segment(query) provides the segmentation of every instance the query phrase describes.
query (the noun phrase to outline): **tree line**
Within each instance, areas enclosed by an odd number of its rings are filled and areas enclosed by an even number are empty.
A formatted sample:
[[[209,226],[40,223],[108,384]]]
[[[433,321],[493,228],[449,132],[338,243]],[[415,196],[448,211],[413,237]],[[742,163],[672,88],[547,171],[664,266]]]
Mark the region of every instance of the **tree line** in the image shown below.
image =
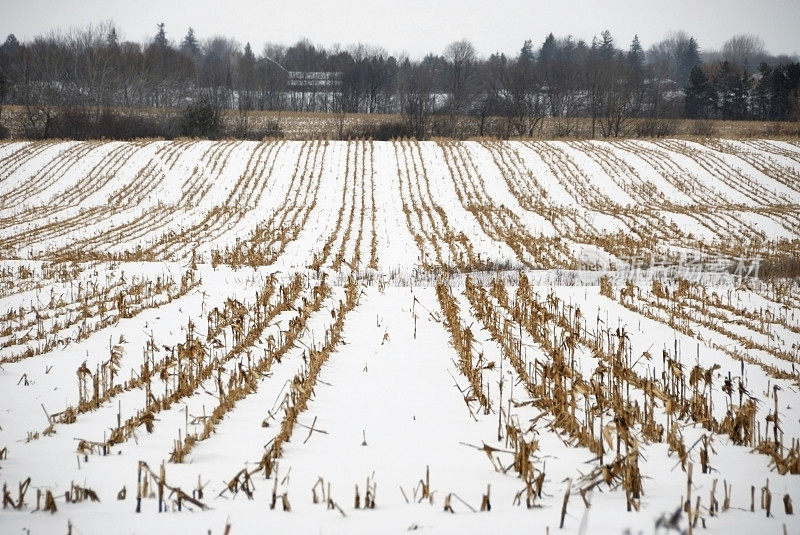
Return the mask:
[[[0,48],[0,126],[4,103],[24,107],[25,133],[32,137],[77,136],[133,137],[139,135],[218,135],[222,110],[236,110],[236,133],[244,137],[269,133],[249,131],[249,118],[254,110],[398,115],[395,134],[415,137],[485,135],[504,137],[535,135],[545,117],[557,118],[558,135],[570,135],[578,118],[589,124],[591,137],[613,137],[630,134],[633,123],[640,135],[668,135],[669,121],[677,118],[788,121],[800,120],[800,64],[795,57],[769,55],[759,37],[744,35],[733,37],[717,52],[701,52],[698,40],[680,31],[644,50],[637,35],[627,47],[620,47],[608,30],[590,41],[549,35],[538,45],[527,39],[515,55],[496,53],[483,59],[468,40],[452,42],[441,54],[430,53],[420,60],[392,56],[381,48],[363,45],[325,49],[304,39],[290,46],[267,44],[260,53],[227,37],[199,38],[191,27],[180,41],[169,40],[164,23],[158,24],[152,39],[142,43],[120,40],[113,22],[60,34],[52,33],[23,43],[10,34]],[[176,110],[182,110],[180,121],[175,121]]]

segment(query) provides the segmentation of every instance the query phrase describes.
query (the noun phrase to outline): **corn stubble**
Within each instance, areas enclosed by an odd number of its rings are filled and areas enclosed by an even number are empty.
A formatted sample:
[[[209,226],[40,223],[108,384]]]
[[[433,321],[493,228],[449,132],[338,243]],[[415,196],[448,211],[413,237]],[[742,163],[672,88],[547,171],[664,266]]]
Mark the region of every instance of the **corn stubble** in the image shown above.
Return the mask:
[[[589,509],[595,492],[618,492],[630,512],[646,510],[646,492],[659,484],[648,471],[656,463],[669,463],[687,482],[675,513],[662,515],[656,526],[692,533],[748,500],[751,513],[793,515],[792,495],[766,477],[734,489],[717,450],[737,445],[765,460],[776,477],[800,475],[800,437],[792,436],[785,416],[800,383],[800,343],[790,343],[799,336],[798,239],[771,236],[752,221],[762,217],[790,236],[800,227],[798,152],[766,141],[550,142],[434,142],[398,139],[381,148],[370,140],[351,140],[342,148],[327,140],[301,142],[293,162],[286,155],[292,143],[267,140],[253,145],[225,196],[189,223],[175,223],[183,213],[197,208],[236,162],[237,141],[201,142],[187,140],[165,143],[102,205],[62,215],[60,211],[88,202],[93,192],[109,186],[149,141],[121,144],[85,170],[75,186],[53,198],[52,206],[29,206],[2,212],[0,251],[9,262],[0,265],[0,299],[28,292],[37,297],[0,311],[0,368],[12,370],[90,339],[104,342],[74,370],[74,401],[47,416],[46,428],[28,431],[26,440],[0,448],[0,469],[27,443],[41,441],[110,407],[116,407],[116,423],[100,436],[75,437],[79,466],[93,455],[112,455],[139,440],[137,432],[154,433],[162,417],[186,403],[186,425],[174,435],[159,466],[137,461],[135,511],[201,511],[240,495],[288,513],[310,498],[290,494],[287,446],[294,437],[298,447],[334,432],[306,415],[326,366],[344,346],[346,323],[368,285],[414,284],[431,287],[440,311],[430,315],[451,340],[450,371],[469,422],[496,422],[497,433],[480,444],[468,444],[492,476],[514,478],[515,493],[476,480],[471,497],[433,488],[431,463],[414,486],[398,488],[406,504],[427,504],[447,513],[491,513],[511,503],[564,528],[577,504]],[[769,276],[724,288],[670,274],[654,276],[647,284],[613,271],[594,278],[598,309],[533,281],[544,270],[600,269],[578,257],[578,248],[588,248],[609,259],[635,258],[643,265],[677,265],[688,251],[698,253],[703,267],[716,258],[760,257]],[[258,460],[239,464],[210,497],[201,478],[184,489],[166,476],[190,464],[205,442],[227,437],[225,420],[280,368],[296,365],[274,408],[260,424],[272,435]],[[256,294],[227,296],[182,326],[181,342],[167,346],[150,330],[140,356],[123,332],[106,336],[111,327],[132,326],[143,312],[165,307],[207,287],[198,273],[206,261],[215,269],[253,270]],[[413,277],[383,270],[377,251],[393,230],[377,199],[376,151],[393,165],[396,217],[416,247]],[[84,482],[55,489],[34,487],[30,478],[2,484],[2,509],[57,513],[60,508],[106,499]],[[0,193],[2,209],[39,196],[67,177],[104,142],[70,145],[21,183]],[[375,510],[391,499],[384,490],[379,501],[375,473],[352,483],[352,511],[345,492],[320,474],[311,489],[310,500],[341,516]],[[175,200],[151,203],[97,235],[79,233],[80,229],[141,205],[180,170],[184,152],[198,150]],[[555,481],[542,436],[553,437],[589,460],[562,481]],[[277,272],[278,261],[309,229],[323,205],[330,216],[307,255],[286,272]],[[0,160],[0,174],[12,176],[54,144],[32,141]],[[657,348],[639,345],[632,320],[673,330],[675,343]],[[141,276],[126,274],[121,262],[181,261],[179,275]],[[267,213],[256,213],[275,186],[281,166],[289,163],[284,198]],[[190,421],[188,406],[205,394],[215,401]],[[694,357],[683,354],[678,334],[698,341]],[[121,399],[136,392],[141,403],[123,416]],[[779,186],[769,186],[738,167],[739,160]],[[379,345],[402,343],[389,324]],[[250,230],[222,244],[215,240],[244,225]],[[685,230],[678,219],[708,231],[709,238]],[[381,437],[364,438],[352,447],[375,448]],[[600,170],[616,194],[599,187],[594,171]],[[21,373],[18,388],[36,386],[27,373]],[[333,198],[323,198],[326,183],[336,179]],[[118,502],[135,494],[119,484]],[[509,196],[499,201],[493,176]],[[481,233],[465,230],[460,213]],[[629,319],[610,326],[609,313]],[[413,339],[418,335],[415,297]],[[311,328],[323,317],[324,331]],[[668,187],[684,200],[664,194]],[[486,242],[501,252],[488,254]]]

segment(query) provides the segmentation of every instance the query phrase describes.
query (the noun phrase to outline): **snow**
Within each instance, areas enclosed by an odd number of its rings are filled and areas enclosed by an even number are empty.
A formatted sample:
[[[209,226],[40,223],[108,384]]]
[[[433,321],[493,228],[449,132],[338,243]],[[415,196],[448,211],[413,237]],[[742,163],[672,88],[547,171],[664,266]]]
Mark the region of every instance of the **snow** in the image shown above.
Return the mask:
[[[773,426],[767,422],[777,402],[784,455],[800,438],[800,288],[796,279],[762,280],[676,265],[671,276],[647,271],[579,272],[571,262],[582,251],[630,262],[605,248],[608,235],[649,237],[638,244],[658,260],[665,250],[716,259],[761,233],[756,252],[769,255],[780,247],[796,258],[800,229],[800,190],[788,177],[800,175],[800,152],[792,143],[768,141],[667,142],[467,142],[451,147],[435,142],[308,141],[250,142],[233,141],[0,143],[0,482],[15,502],[20,482],[31,480],[22,508],[0,508],[0,532],[145,533],[199,532],[264,533],[487,532],[654,533],[657,518],[672,515],[686,497],[686,472],[665,439],[646,439],[641,418],[632,420],[644,495],[631,512],[622,486],[599,485],[580,496],[599,457],[569,434],[545,399],[533,399],[529,382],[556,353],[512,316],[521,273],[530,280],[532,298],[556,314],[541,316],[539,326],[562,350],[577,306],[582,313],[565,396],[581,422],[597,411],[598,399],[570,393],[579,378],[589,385],[616,354],[630,359],[624,402],[653,411],[653,422],[678,431],[693,466],[692,508],[698,496],[707,533],[799,532],[798,520],[784,512],[784,495],[800,503],[800,475],[776,471],[772,456],[749,445],[736,445],[721,422],[740,406],[739,383],[754,397],[761,448],[772,444]],[[343,318],[342,338],[329,353],[268,479],[261,461],[280,433],[315,350],[326,346],[353,277],[358,302]],[[199,362],[210,374],[167,406],[150,404],[144,384],[122,387],[141,373],[143,362],[172,363],[150,383],[154,399],[177,390],[180,347],[191,334],[206,351]],[[694,368],[711,371],[711,385],[699,385],[696,403],[711,403],[712,429],[688,414],[676,415],[642,386],[652,380],[673,399],[689,400],[693,387],[686,381],[684,394],[671,394],[669,357],[679,361],[687,378]],[[279,290],[260,310],[277,310],[258,336],[239,348],[234,322],[213,331],[212,311],[228,311],[233,299],[244,308],[243,333],[257,329],[256,294],[271,283],[287,286],[299,273],[303,286],[283,309]],[[457,304],[460,325],[474,336],[470,364],[478,373],[491,407],[484,411],[464,374],[435,288],[444,280]],[[145,496],[135,512],[139,461],[157,472],[163,461],[167,484],[191,495],[201,483],[206,512],[166,494],[166,513],[158,513],[158,499]],[[225,408],[211,435],[194,443],[181,463],[169,461],[176,442],[203,431],[203,422],[258,362],[268,362],[250,390]],[[542,495],[525,507],[526,485],[515,470],[511,427],[538,444],[530,459],[536,474],[544,473]],[[493,292],[488,293],[498,325],[510,324],[510,345],[496,338],[467,291],[467,277],[489,290],[494,279],[503,280],[510,303],[506,309]],[[261,239],[278,253],[258,267],[210,262],[218,251],[248,252],[258,230],[270,223]],[[551,247],[538,236],[560,237],[568,254],[552,270],[534,269],[512,247]],[[113,353],[118,354],[112,392],[95,408],[77,409]],[[155,417],[151,431],[140,423],[122,442],[106,442],[118,426],[147,408]],[[619,433],[617,408],[605,407],[589,426],[594,434]],[[241,469],[252,470],[253,500],[226,487]],[[101,502],[64,500],[72,483],[95,491]],[[169,293],[135,294],[136,283],[172,282]],[[711,491],[722,504],[725,484],[731,485],[730,509],[709,514]],[[51,491],[59,511],[36,511],[37,493]],[[356,485],[363,505],[368,485],[375,485],[375,509],[354,508]],[[710,440],[710,472],[701,473],[702,439]],[[274,347],[301,321],[297,337],[281,354]],[[479,220],[467,203],[490,207],[494,220]],[[772,491],[771,517],[759,506],[762,486]],[[71,406],[77,410],[74,423],[49,419]],[[326,284],[332,292],[313,309],[315,289]],[[109,444],[106,450],[78,451],[80,441]],[[491,511],[473,513],[489,488]],[[567,486],[571,489],[563,530],[558,530]],[[84,365],[92,374],[82,395],[79,369]],[[434,497],[420,499],[427,470]],[[508,349],[518,347],[524,370],[515,367]],[[670,237],[672,223],[695,242]],[[600,289],[603,274],[611,284],[613,298]],[[284,513],[279,496],[286,493],[292,511]],[[606,448],[603,462],[614,461],[615,447]],[[755,512],[750,512],[750,486],[755,487]],[[482,446],[497,448],[490,460]],[[731,377],[731,395],[721,387]],[[657,293],[654,277],[668,293]],[[448,496],[454,513],[443,511]],[[270,509],[274,487],[279,501]]]

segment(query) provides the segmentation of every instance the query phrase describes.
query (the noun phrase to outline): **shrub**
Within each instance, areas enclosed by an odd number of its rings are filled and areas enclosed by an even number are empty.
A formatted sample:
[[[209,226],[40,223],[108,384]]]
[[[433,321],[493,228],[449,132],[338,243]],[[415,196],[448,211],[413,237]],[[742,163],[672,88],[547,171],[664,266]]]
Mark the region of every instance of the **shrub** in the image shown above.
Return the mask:
[[[189,137],[197,137],[213,139],[219,136],[221,129],[220,115],[218,110],[205,99],[201,99],[185,108],[181,116],[180,124],[181,130],[181,135]]]
[[[691,130],[691,134],[696,136],[709,137],[713,136],[716,132],[716,127],[711,120],[704,120],[696,120],[692,123]]]
[[[169,117],[163,118],[141,115],[125,115],[105,109],[95,121],[96,137],[119,140],[127,140],[150,137],[161,137],[169,139],[176,137],[177,133],[173,122]]]
[[[677,122],[672,119],[660,117],[653,117],[639,120],[634,127],[634,132],[637,137],[661,137],[674,136],[677,132]]]
[[[49,118],[44,129],[40,130],[29,129],[26,133],[27,137],[34,138],[57,138],[81,140],[98,139],[130,140],[135,138],[156,137],[172,138],[176,134],[169,125],[173,122],[153,117],[138,115],[125,115],[110,109],[96,110],[80,106],[72,106],[60,110]]]
[[[345,131],[344,138],[357,139],[372,139],[378,141],[386,141],[394,139],[414,136],[413,130],[404,121],[395,121],[371,122],[358,124],[351,126]]]
[[[284,134],[283,130],[278,120],[274,119],[269,119],[251,128],[244,130],[240,129],[236,129],[233,134],[233,137],[240,139],[253,140],[257,141],[265,139],[270,139],[283,138]]]

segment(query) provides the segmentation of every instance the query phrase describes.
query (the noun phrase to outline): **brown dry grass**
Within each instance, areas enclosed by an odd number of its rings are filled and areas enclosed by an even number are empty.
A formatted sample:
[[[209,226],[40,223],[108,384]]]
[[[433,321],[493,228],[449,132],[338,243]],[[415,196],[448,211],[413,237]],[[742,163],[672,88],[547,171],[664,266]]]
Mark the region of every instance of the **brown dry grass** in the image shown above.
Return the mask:
[[[250,111],[248,119],[249,128],[256,133],[275,123],[279,126],[285,139],[299,140],[320,139],[336,139],[340,133],[357,132],[360,127],[371,127],[402,122],[405,118],[399,114],[377,114],[349,113],[342,116],[335,113],[279,111]],[[788,138],[797,139],[800,135],[800,122],[744,121],[703,120],[687,119],[662,119],[665,126],[662,130],[667,137],[702,140],[715,137],[745,139],[752,138]],[[591,139],[591,119],[579,117],[569,118],[545,117],[540,122],[534,135],[535,139]],[[25,124],[25,106],[11,105],[3,108],[4,124],[9,130],[12,138],[22,138]],[[154,118],[178,116],[182,109],[136,108],[133,113],[140,116]],[[645,139],[650,137],[641,133],[651,119],[632,119],[623,137]],[[463,118],[465,138],[473,140],[497,139],[496,135],[485,135],[481,136],[474,121],[468,118]],[[221,114],[224,132],[234,132],[239,118],[238,110],[223,110]],[[502,131],[501,125],[505,120],[500,117],[489,117],[487,121],[487,131]],[[112,107],[112,111],[128,114],[131,110]],[[437,139],[433,131],[430,139]]]

